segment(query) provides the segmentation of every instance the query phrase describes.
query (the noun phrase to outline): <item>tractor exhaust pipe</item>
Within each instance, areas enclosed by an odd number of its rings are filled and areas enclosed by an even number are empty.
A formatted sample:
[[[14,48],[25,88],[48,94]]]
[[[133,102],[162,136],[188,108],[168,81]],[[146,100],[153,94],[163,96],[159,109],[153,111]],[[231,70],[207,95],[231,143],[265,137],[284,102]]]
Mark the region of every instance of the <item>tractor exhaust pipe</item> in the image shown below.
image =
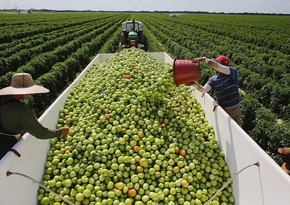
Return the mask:
[[[136,31],[135,26],[135,20],[133,19],[132,23],[133,21],[133,31],[135,32]]]

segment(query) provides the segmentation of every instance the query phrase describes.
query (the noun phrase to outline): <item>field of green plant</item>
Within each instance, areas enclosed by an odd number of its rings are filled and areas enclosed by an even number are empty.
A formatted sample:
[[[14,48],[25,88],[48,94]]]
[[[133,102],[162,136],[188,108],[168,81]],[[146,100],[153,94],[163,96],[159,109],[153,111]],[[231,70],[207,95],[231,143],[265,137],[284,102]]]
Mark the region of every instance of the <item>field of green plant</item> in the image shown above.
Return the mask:
[[[239,84],[242,96],[243,128],[261,147],[279,163],[279,159],[276,153],[277,148],[283,146],[290,146],[290,128],[289,124],[290,108],[290,16],[205,14],[190,14],[178,15],[175,19],[168,14],[146,13],[95,13],[91,12],[61,13],[38,13],[29,15],[0,13],[0,88],[9,85],[11,77],[15,72],[27,72],[31,74],[37,83],[49,88],[51,92],[44,97],[36,95],[26,103],[40,115],[98,53],[111,53],[117,51],[121,30],[121,22],[126,20],[133,19],[143,22],[145,35],[148,43],[147,52],[164,51],[174,58],[183,59],[190,59],[201,56],[212,58],[222,54],[228,56],[231,60],[231,65],[237,67],[239,74]],[[202,65],[203,82],[213,72],[207,67]]]

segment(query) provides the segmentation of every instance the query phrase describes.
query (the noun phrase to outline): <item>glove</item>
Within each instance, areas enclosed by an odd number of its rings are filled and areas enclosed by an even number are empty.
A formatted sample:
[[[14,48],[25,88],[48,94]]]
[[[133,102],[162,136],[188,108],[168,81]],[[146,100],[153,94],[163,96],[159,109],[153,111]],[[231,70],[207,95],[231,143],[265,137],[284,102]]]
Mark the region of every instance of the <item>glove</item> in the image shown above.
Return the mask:
[[[70,129],[66,127],[62,127],[61,129],[60,127],[61,133],[62,136],[66,136],[68,134],[69,130]]]
[[[205,61],[205,57],[198,57],[200,58],[195,58],[191,61],[194,63],[204,62]]]

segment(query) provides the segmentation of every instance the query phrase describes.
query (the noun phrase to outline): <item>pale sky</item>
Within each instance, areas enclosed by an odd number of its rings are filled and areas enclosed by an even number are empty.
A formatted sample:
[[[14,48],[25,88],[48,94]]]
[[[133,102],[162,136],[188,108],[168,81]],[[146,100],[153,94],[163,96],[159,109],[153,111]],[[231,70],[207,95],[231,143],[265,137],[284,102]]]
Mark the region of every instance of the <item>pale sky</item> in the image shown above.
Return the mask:
[[[156,11],[154,10],[163,11],[200,11],[234,13],[246,12],[269,13],[275,13],[290,14],[290,0],[0,0],[0,9],[11,9],[16,7],[19,9],[42,9],[65,10],[88,10],[119,11],[127,10],[134,11]]]

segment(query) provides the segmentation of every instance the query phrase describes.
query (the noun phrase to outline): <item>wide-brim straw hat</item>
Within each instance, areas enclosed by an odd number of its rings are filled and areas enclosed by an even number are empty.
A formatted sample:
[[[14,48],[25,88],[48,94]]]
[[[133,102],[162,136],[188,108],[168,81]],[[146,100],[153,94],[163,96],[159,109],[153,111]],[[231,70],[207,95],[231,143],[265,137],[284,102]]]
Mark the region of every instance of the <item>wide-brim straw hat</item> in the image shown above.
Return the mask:
[[[14,74],[12,77],[11,83],[9,87],[6,87],[0,90],[0,95],[16,95],[35,94],[47,93],[50,91],[49,90],[41,86],[35,84],[33,80],[31,75],[27,73],[16,73],[18,74]]]

